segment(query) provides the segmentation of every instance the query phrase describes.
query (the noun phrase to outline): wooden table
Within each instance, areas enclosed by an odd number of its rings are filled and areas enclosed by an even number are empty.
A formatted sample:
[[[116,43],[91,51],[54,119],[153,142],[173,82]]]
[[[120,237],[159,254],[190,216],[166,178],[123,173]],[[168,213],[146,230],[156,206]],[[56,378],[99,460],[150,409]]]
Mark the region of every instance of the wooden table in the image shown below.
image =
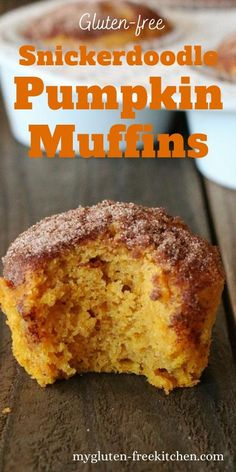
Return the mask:
[[[16,142],[11,135],[6,116],[1,102],[0,123],[0,252],[3,256],[10,242],[21,232],[36,221],[48,215],[75,207],[79,204],[91,204],[106,198],[166,207],[169,212],[182,216],[192,229],[220,246],[227,276],[227,283],[215,328],[209,366],[203,375],[201,383],[195,388],[175,391],[168,396],[149,385],[144,378],[130,375],[86,374],[42,389],[18,366],[11,353],[11,343],[9,330],[1,316],[0,355],[0,412],[5,407],[10,407],[10,414],[0,414],[0,470],[7,472],[58,472],[89,471],[95,468],[99,471],[191,471],[234,471],[233,460],[236,441],[236,381],[233,346],[235,342],[236,294],[236,272],[235,268],[236,244],[236,192],[225,189],[203,179],[196,170],[194,162],[190,160],[99,160],[28,159],[26,149]],[[104,453],[131,453],[135,450],[144,453],[158,451],[187,453],[224,453],[224,462],[170,462],[154,463],[138,462],[100,463],[96,465],[72,463],[72,453],[94,453],[99,450]],[[1,3],[0,9],[9,9],[22,2],[8,0]]]

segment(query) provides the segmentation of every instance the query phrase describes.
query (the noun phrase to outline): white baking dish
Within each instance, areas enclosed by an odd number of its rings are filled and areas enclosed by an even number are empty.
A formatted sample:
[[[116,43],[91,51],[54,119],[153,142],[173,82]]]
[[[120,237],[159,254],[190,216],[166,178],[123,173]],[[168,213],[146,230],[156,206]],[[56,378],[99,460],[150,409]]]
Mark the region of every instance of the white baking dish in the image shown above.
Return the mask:
[[[208,139],[208,152],[207,156],[196,160],[196,165],[203,175],[213,181],[228,188],[236,189],[236,84],[225,80],[221,80],[216,72],[202,69],[199,73],[194,72],[192,76],[197,84],[211,85],[213,83],[219,86],[222,92],[223,110],[195,110],[187,111],[187,115],[190,131],[192,133],[203,133],[207,135]]]
[[[208,86],[215,84],[219,86],[222,92],[223,110],[193,110],[187,111],[187,116],[190,130],[190,134],[195,133],[203,133],[208,135],[208,152],[207,156],[203,158],[195,159],[195,163],[203,175],[221,185],[234,189],[236,189],[236,84],[226,80],[222,80],[217,72],[203,67],[197,68],[184,68],[176,74],[186,75],[190,75],[192,85],[204,85]],[[218,45],[228,35],[236,31],[236,8],[221,10],[217,9],[207,10],[198,10],[194,11],[194,22],[191,33],[188,34],[188,44],[201,44],[204,50],[217,49]],[[187,12],[180,9],[179,13],[186,20],[189,16],[189,22],[193,21],[193,11]]]
[[[48,108],[45,97],[41,96],[34,99],[33,110],[14,110],[15,93],[14,76],[29,75],[41,77],[46,85],[61,85],[65,84],[76,85],[83,83],[87,85],[100,84],[100,78],[104,83],[111,84],[114,79],[123,84],[129,83],[131,69],[126,66],[126,70],[119,70],[119,79],[114,71],[107,72],[98,67],[96,70],[90,68],[89,73],[84,70],[75,71],[68,67],[60,67],[54,68],[33,66],[29,68],[18,65],[18,46],[27,43],[21,35],[24,24],[28,23],[30,19],[39,15],[63,2],[59,0],[50,0],[23,7],[4,15],[0,19],[0,49],[1,83],[5,105],[12,132],[16,139],[25,145],[29,146],[30,138],[28,128],[29,124],[48,124],[52,131],[56,124],[76,124],[76,131],[80,133],[102,133],[106,136],[111,126],[120,123],[129,125],[135,123],[144,124],[151,123],[153,127],[153,133],[159,133],[168,132],[173,113],[166,110],[151,110],[147,108],[137,112],[135,120],[120,120],[120,110],[91,110],[63,110],[53,111]],[[139,84],[139,77],[141,82],[148,77],[142,69],[141,78],[138,72],[132,72],[132,80]],[[76,141],[74,145],[75,150],[79,147]]]
[[[5,15],[0,18],[0,49],[1,81],[4,99],[12,131],[17,140],[28,146],[30,137],[28,130],[28,124],[48,124],[52,131],[57,123],[76,123],[80,133],[102,133],[106,136],[112,124],[121,122],[119,110],[103,111],[58,110],[57,112],[48,109],[46,101],[42,96],[35,100],[33,110],[14,110],[15,90],[13,80],[16,75],[41,75],[46,85],[59,85],[67,84],[72,85],[84,83],[88,84],[114,83],[114,77],[118,84],[138,83],[145,84],[149,75],[161,75],[166,84],[175,84],[181,75],[191,75],[191,82],[198,84],[216,83],[217,79],[206,76],[201,70],[196,71],[185,67],[176,67],[170,68],[158,67],[156,71],[143,67],[136,70],[127,67],[119,70],[119,74],[112,68],[104,74],[104,68],[90,70],[88,75],[85,70],[76,72],[63,68],[41,68],[31,67],[27,69],[18,65],[18,46],[25,42],[20,35],[20,30],[27,21],[60,3],[64,3],[64,0],[52,0],[41,2],[15,10]],[[235,153],[236,145],[236,86],[219,80],[222,91],[224,106],[224,111],[191,111],[187,112],[191,133],[208,133],[209,152],[207,157],[195,161],[201,172],[209,178],[221,184],[236,189]],[[170,37],[168,47],[174,51],[180,50],[184,44],[202,44],[205,50],[213,48],[229,33],[235,30],[236,18],[236,8],[225,11],[214,10],[210,11],[198,10],[193,15],[192,11],[173,9],[164,9],[164,16],[174,22],[176,29],[182,31],[182,35]],[[137,113],[136,122],[142,124],[151,123],[155,134],[169,132],[169,126],[173,113],[165,110],[155,111],[146,109]],[[156,0],[150,0],[151,7],[155,8]],[[127,120],[124,124],[132,124],[134,120]],[[77,150],[77,142],[73,147]]]
[[[208,135],[208,154],[205,158],[196,159],[197,166],[204,176],[217,183],[236,190],[236,112],[207,111],[194,111],[188,112],[188,118],[190,130],[191,133],[199,133],[200,130]]]

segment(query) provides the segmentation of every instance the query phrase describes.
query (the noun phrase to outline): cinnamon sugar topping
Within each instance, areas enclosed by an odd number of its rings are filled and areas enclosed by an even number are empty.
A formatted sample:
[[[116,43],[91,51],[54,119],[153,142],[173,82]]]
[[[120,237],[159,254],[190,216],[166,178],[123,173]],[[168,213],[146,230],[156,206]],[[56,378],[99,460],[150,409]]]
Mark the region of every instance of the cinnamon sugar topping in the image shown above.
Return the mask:
[[[168,265],[178,267],[179,273],[191,279],[198,273],[211,272],[212,278],[223,277],[223,270],[217,248],[212,246],[205,240],[191,234],[187,226],[178,218],[169,216],[163,208],[149,208],[129,203],[121,203],[110,201],[104,201],[91,207],[79,207],[73,210],[46,218],[30,228],[19,236],[11,245],[6,255],[3,259],[4,267],[4,277],[15,284],[20,283],[24,277],[25,272],[32,267],[40,266],[45,259],[52,258],[65,249],[100,236],[115,238],[117,243],[122,243],[133,252],[137,249],[153,248],[154,256],[158,263],[164,263]]]

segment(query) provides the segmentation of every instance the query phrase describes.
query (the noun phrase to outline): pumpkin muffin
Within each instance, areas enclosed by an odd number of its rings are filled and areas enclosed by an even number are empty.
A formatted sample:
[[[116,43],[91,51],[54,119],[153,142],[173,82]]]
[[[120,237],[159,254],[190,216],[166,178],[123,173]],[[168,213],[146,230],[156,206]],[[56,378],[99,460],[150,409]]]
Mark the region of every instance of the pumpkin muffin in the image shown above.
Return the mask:
[[[17,360],[42,387],[52,383],[57,379],[70,377],[76,373],[91,372],[108,372],[143,374],[151,384],[162,389],[167,393],[176,387],[189,387],[198,383],[200,376],[208,361],[211,333],[224,282],[224,276],[218,249],[200,237],[192,235],[187,226],[178,218],[169,216],[164,209],[143,207],[133,204],[105,201],[92,207],[79,208],[44,219],[18,237],[10,247],[4,259],[4,277],[0,279],[0,301],[12,334],[13,352]]]

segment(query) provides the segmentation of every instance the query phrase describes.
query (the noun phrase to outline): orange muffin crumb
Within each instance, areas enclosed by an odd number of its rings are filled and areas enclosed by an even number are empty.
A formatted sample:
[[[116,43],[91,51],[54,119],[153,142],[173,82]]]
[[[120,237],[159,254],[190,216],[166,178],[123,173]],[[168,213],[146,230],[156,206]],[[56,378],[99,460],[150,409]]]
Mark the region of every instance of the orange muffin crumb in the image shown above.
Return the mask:
[[[11,413],[11,408],[10,407],[6,407],[2,409],[2,414],[7,414]]]

